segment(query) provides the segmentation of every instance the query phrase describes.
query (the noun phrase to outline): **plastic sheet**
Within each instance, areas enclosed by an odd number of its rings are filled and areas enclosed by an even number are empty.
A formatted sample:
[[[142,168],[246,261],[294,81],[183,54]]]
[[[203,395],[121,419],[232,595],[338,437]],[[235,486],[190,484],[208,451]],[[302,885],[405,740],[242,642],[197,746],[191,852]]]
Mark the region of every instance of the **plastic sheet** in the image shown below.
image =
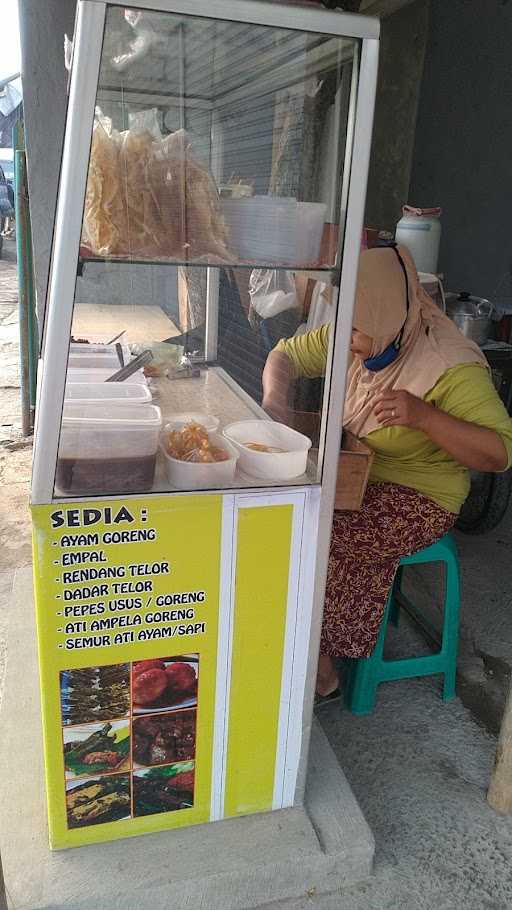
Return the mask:
[[[153,46],[158,40],[158,36],[153,27],[151,21],[151,16],[145,15],[143,12],[131,9],[126,9],[124,13],[126,21],[133,30],[133,38],[125,45],[120,53],[112,57],[111,64],[118,72],[123,72],[127,70],[136,62],[146,57]]]
[[[259,316],[263,319],[271,318],[287,310],[298,308],[299,304],[294,280],[292,272],[269,269],[256,269],[251,272],[249,287],[249,293],[252,307]]]

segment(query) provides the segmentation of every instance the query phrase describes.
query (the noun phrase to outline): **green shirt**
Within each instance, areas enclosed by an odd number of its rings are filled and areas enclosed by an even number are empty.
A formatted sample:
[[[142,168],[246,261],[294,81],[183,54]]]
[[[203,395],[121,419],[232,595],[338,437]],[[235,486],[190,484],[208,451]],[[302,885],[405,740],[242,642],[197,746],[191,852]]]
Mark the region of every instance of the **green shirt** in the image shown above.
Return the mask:
[[[399,426],[376,429],[363,440],[375,453],[369,482],[390,482],[413,488],[424,494],[451,512],[458,513],[469,491],[470,483],[469,471],[436,445],[421,431]],[[425,396],[425,400],[455,417],[497,431],[508,452],[508,468],[512,462],[512,422],[493,384],[488,371],[483,365],[467,363],[448,369]],[[324,375],[328,349],[329,325],[315,331],[279,342],[275,350],[285,353],[291,361],[296,375],[314,378]]]

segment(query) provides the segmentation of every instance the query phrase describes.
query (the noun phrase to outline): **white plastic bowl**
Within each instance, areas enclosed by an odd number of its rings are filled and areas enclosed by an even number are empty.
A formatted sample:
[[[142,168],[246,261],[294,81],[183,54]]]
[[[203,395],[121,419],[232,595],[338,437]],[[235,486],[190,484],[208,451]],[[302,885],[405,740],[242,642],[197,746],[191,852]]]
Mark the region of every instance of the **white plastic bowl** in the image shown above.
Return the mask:
[[[224,436],[235,446],[239,453],[238,465],[241,471],[251,476],[267,480],[280,481],[289,480],[300,476],[306,472],[308,453],[312,443],[309,438],[285,425],[268,420],[250,420],[232,423],[224,429]],[[283,452],[274,453],[258,452],[247,448],[247,443],[258,443],[283,449]]]
[[[204,489],[215,489],[227,486],[232,483],[235,473],[238,457],[238,451],[221,435],[214,433],[209,433],[209,437],[213,445],[218,446],[228,452],[231,457],[225,461],[205,464],[182,461],[169,456],[165,446],[165,434],[161,434],[160,447],[164,460],[166,474],[170,484],[176,489],[190,491]]]
[[[184,412],[172,415],[165,425],[164,429],[170,431],[183,428],[191,423],[203,426],[209,433],[217,432],[220,422],[218,418],[209,414],[197,412]]]

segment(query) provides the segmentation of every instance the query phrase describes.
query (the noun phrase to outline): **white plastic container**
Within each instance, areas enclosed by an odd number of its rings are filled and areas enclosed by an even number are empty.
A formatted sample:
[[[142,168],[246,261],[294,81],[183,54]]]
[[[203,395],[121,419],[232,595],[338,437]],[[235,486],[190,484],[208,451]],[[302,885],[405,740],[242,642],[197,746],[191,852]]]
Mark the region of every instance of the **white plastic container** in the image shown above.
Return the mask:
[[[177,489],[191,491],[195,490],[223,488],[232,484],[236,469],[238,454],[237,448],[221,435],[212,432],[208,434],[211,443],[227,451],[231,457],[226,461],[212,463],[196,463],[179,460],[169,456],[165,446],[165,435],[161,435],[160,447],[164,461],[166,476],[171,486]]]
[[[112,353],[116,354],[116,350],[115,345],[109,345],[97,343],[71,342],[70,345],[70,352],[75,353],[86,353],[91,354]],[[124,357],[129,357],[129,349],[127,345],[121,345]]]
[[[322,203],[298,203],[298,228],[297,251],[297,263],[313,264],[317,263],[320,253],[321,244],[327,211],[327,206]]]
[[[153,483],[159,435],[162,421],[160,409],[151,404],[82,404],[69,402],[64,405],[56,477],[56,486],[61,493],[70,494],[90,495],[129,492],[142,492],[151,489]]]
[[[133,404],[151,403],[152,397],[148,386],[140,383],[119,382],[105,382],[103,383],[67,383],[65,391],[65,402],[72,402],[89,404],[93,403],[114,404],[124,403]]]
[[[90,384],[103,383],[117,371],[118,367],[117,363],[114,369],[96,369],[92,368],[88,369],[82,369],[74,367],[68,369],[66,379],[66,384],[77,383],[85,383]],[[130,385],[137,384],[148,387],[148,381],[141,369],[129,377],[128,381]]]
[[[306,473],[308,452],[312,444],[309,438],[285,425],[268,420],[248,420],[230,424],[224,430],[224,436],[235,446],[239,453],[239,469],[250,476],[273,481],[284,481],[293,479]],[[247,447],[246,443],[256,443],[285,450],[277,453],[257,452]]]
[[[74,368],[85,369],[109,369],[111,374],[122,367],[115,349],[106,348],[105,350],[94,352],[87,349],[91,346],[85,345],[81,346],[72,346],[84,349],[69,350],[68,369]],[[125,356],[125,364],[128,362],[129,354],[127,359]]]
[[[439,248],[441,235],[441,226],[439,215],[431,214],[416,214],[409,210],[404,210],[404,214],[396,226],[396,243],[405,245],[411,253],[418,271],[437,274]]]
[[[299,203],[293,198],[266,196],[256,196],[248,198],[222,200],[222,209],[230,237],[230,246],[240,259],[271,264],[305,265],[315,263],[318,258],[327,208],[323,203]]]
[[[182,429],[189,424],[197,424],[202,426],[210,433],[217,432],[220,422],[218,418],[209,414],[197,412],[185,412],[172,415],[167,422],[163,431],[169,431]]]

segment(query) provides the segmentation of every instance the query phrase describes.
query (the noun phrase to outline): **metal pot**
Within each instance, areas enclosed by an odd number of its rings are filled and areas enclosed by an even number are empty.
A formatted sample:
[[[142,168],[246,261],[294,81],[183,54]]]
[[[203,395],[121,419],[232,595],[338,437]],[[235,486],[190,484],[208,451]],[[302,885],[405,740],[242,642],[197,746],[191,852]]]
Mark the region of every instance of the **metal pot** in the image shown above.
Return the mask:
[[[494,309],[493,304],[488,300],[471,295],[467,292],[446,294],[446,308],[447,314],[457,326],[462,333],[479,345],[483,345],[491,335]]]

